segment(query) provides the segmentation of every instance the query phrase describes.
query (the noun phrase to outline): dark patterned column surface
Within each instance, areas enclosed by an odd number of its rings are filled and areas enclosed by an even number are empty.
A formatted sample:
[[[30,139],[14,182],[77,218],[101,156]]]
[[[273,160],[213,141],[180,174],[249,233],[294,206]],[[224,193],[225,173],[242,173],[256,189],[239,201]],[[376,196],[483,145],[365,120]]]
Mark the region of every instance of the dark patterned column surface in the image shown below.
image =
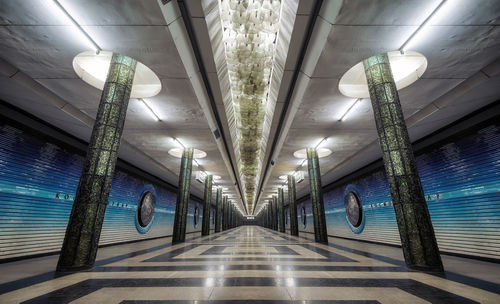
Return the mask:
[[[322,243],[328,243],[328,238],[327,233],[325,213],[324,206],[320,171],[319,160],[316,148],[307,148],[308,168],[310,187],[310,194],[312,206],[314,225],[315,241]]]
[[[229,211],[228,228],[228,229],[232,228],[233,209],[232,201],[230,200],[228,201]]]
[[[284,197],[283,188],[280,187],[278,190],[278,202],[279,230],[281,232],[286,232],[285,221],[284,199]]]
[[[212,175],[207,175],[205,180],[204,195],[204,206],[203,210],[202,227],[202,235],[209,235],[210,231],[210,213],[211,209],[212,189]]]
[[[264,209],[264,214],[265,218],[264,223],[264,227],[269,228],[269,204],[266,204],[265,208]]]
[[[215,224],[215,232],[219,232],[221,231],[222,217],[222,188],[220,187],[218,187],[216,191],[216,205]]]
[[[271,228],[271,208],[270,210],[271,206],[269,201],[268,199],[266,206],[266,224],[267,224],[266,228]]]
[[[277,196],[275,195],[274,194],[272,199],[273,211],[273,229],[277,231],[278,231],[278,211]]]
[[[298,218],[297,213],[296,198],[295,177],[294,175],[288,175],[288,196],[289,200],[290,220],[290,231],[291,235],[297,236],[299,235],[298,226]]]
[[[101,97],[95,122],[90,140],[86,157],[73,205],[57,267],[57,271],[73,270],[93,267],[95,261],[101,230],[115,168],[116,161],[134,77],[136,65],[136,60],[129,57],[113,53],[108,73]]]
[[[190,184],[192,169],[193,151],[195,150],[192,148],[185,148],[182,155],[180,172],[179,177],[179,184],[176,207],[173,231],[172,243],[184,242],[186,233],[186,225],[188,205],[190,193]]]
[[[223,210],[222,215],[223,213],[222,226],[222,231],[227,230],[227,226],[228,212],[227,200],[227,196],[223,196],[223,202],[222,207],[223,205]]]
[[[383,153],[383,158],[385,169],[389,184],[404,255],[407,266],[411,268],[435,271],[443,271],[442,264],[437,243],[417,169],[398,94],[387,54],[383,53],[369,58],[363,61],[380,143]]]

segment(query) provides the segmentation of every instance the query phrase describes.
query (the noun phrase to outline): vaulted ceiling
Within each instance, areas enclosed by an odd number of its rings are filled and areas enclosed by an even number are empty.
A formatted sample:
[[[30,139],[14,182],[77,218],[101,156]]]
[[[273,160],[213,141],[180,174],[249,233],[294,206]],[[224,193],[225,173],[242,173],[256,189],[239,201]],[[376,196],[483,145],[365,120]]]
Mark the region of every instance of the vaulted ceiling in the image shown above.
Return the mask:
[[[339,93],[338,86],[339,78],[356,63],[375,54],[399,49],[404,41],[414,32],[439,1],[341,0],[310,1],[282,0],[277,11],[275,1],[265,1],[265,14],[260,17],[271,29],[250,18],[242,20],[230,15],[244,13],[241,7],[232,7],[228,1],[210,0],[198,1],[130,0],[82,1],[60,0],[73,17],[101,48],[133,57],[151,68],[160,77],[162,89],[158,96],[146,99],[162,121],[153,121],[139,100],[132,99],[128,109],[120,157],[142,169],[176,185],[181,163],[167,152],[178,145],[172,138],[177,138],[185,145],[207,151],[207,157],[198,160],[200,170],[221,176],[217,183],[245,213],[255,213],[268,196],[285,184],[278,176],[303,170],[301,160],[293,157],[293,151],[316,145],[324,138],[321,146],[332,150],[333,154],[320,160],[323,185],[331,182],[381,157],[369,99],[361,100],[343,121],[338,121],[354,100]],[[77,77],[71,65],[75,55],[90,48],[74,32],[68,23],[56,17],[50,5],[40,0],[0,0],[0,98],[84,140],[88,140],[101,93]],[[492,0],[481,1],[481,5],[469,0],[449,0],[446,14],[427,28],[425,36],[410,47],[427,57],[429,67],[420,80],[400,91],[400,97],[412,140],[416,140],[500,98],[500,19],[500,2]],[[308,193],[307,174],[306,180],[298,185],[298,198]],[[202,197],[203,185],[193,180],[191,192]],[[268,40],[244,35],[265,31]],[[260,10],[249,1],[254,13]],[[250,52],[244,50],[243,45],[253,47]],[[231,42],[238,33],[243,36]]]

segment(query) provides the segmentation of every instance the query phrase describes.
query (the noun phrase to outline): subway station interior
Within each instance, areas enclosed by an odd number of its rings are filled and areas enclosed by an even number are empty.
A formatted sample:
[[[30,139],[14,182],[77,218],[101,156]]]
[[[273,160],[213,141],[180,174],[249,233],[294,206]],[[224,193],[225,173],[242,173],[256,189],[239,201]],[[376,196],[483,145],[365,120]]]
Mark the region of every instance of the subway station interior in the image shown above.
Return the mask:
[[[500,303],[500,0],[0,0],[0,303],[198,303],[299,303]]]

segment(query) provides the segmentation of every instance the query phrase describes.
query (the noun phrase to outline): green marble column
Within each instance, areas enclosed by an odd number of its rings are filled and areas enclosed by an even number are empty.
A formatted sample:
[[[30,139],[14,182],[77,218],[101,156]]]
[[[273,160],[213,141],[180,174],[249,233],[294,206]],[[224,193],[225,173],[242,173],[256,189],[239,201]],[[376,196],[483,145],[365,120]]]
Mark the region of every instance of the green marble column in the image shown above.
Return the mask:
[[[310,187],[310,194],[312,206],[314,222],[315,241],[322,243],[328,243],[328,238],[327,233],[325,213],[324,206],[322,189],[321,182],[321,178],[319,162],[317,151],[315,148],[307,148],[308,168]]]
[[[286,232],[285,221],[284,199],[284,193],[283,188],[280,187],[278,190],[278,207],[279,227],[279,231],[283,233],[285,233]]]
[[[212,175],[207,175],[205,180],[204,195],[204,206],[203,210],[202,227],[202,235],[204,236],[209,235],[210,231],[210,213],[211,209],[212,187]]]
[[[222,217],[222,188],[220,187],[218,187],[216,191],[216,205],[215,224],[215,232],[219,232],[221,231]]]
[[[179,179],[178,193],[177,198],[172,240],[173,244],[174,243],[184,242],[186,233],[186,225],[188,205],[190,193],[190,185],[192,169],[193,151],[195,150],[192,148],[185,148],[182,155]]]
[[[298,225],[298,218],[297,211],[296,198],[295,177],[294,175],[288,175],[288,196],[289,200],[290,220],[290,234],[296,236],[300,235],[299,234]]]
[[[406,263],[409,268],[433,271],[443,271],[443,268],[430,216],[426,203],[403,114],[387,54],[383,53],[369,58],[363,61],[378,133],[383,155],[385,169],[389,184],[404,255]]]
[[[129,57],[113,53],[108,73],[101,96],[95,123],[92,132],[85,161],[73,205],[57,266],[58,271],[78,270],[92,267],[94,264],[101,232],[102,225],[106,209],[119,148],[137,61]]]

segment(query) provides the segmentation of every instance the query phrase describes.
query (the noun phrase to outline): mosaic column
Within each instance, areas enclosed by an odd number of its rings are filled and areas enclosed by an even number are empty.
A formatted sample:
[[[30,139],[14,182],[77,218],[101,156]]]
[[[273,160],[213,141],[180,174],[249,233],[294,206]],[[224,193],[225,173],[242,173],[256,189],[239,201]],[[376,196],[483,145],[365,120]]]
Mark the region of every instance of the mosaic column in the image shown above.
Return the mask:
[[[312,206],[314,222],[315,241],[322,243],[328,243],[328,239],[324,206],[319,162],[317,151],[315,148],[307,148],[308,168],[310,187],[310,194]]]
[[[83,269],[92,267],[94,264],[99,242],[103,220],[108,202],[108,198],[114,173],[117,157],[136,67],[136,60],[129,57],[114,53],[111,60],[108,73],[101,96],[97,114],[89,144],[86,157],[69,220],[57,267],[58,271]]]
[[[278,231],[278,211],[277,196],[275,195],[273,195],[273,202],[272,200],[273,208],[273,228],[274,230]]]
[[[443,268],[431,220],[416,165],[398,94],[387,54],[383,53],[369,58],[363,61],[380,144],[383,152],[383,159],[386,173],[388,180],[406,264],[410,268],[434,271],[443,271]]]
[[[231,224],[232,222],[232,228],[235,228],[236,224],[236,219],[237,213],[236,208],[233,204],[233,214]]]
[[[236,226],[236,222],[237,216],[238,214],[235,206],[233,204],[233,210],[232,223],[231,221],[232,225],[232,228],[235,228]]]
[[[229,202],[231,202],[227,197],[226,199],[226,223],[225,228],[227,231],[230,227],[230,207],[231,203]]]
[[[194,148],[185,148],[182,155],[180,172],[179,177],[179,182],[177,198],[175,215],[172,242],[175,243],[184,242],[186,233],[186,225],[188,205],[190,193],[190,185],[192,169],[192,164]]]
[[[221,231],[222,213],[222,188],[218,187],[216,191],[216,205],[215,224],[215,232],[219,232]]]
[[[290,231],[291,235],[297,236],[299,235],[297,210],[296,199],[295,177],[294,175],[288,175],[288,196],[289,200],[290,220]]]
[[[264,226],[265,228],[269,228],[269,211],[268,206],[267,204],[264,208]]]
[[[229,229],[233,228],[232,227],[233,210],[233,208],[232,201],[229,200],[228,204],[229,208],[228,211],[229,211],[228,228]]]
[[[207,175],[205,180],[204,197],[204,206],[203,210],[202,227],[202,235],[204,236],[209,235],[210,231],[210,213],[211,209],[212,187],[212,179],[213,179],[212,175]]]
[[[279,215],[278,213],[279,219],[279,231],[283,233],[285,233],[286,232],[285,221],[284,199],[283,187],[282,189],[281,186],[278,190],[278,209]]]
[[[231,229],[232,228],[232,224],[233,210],[232,201],[229,200],[228,203],[228,213],[229,211],[228,220],[228,229]]]
[[[273,200],[272,197],[269,201],[270,215],[270,226],[269,228],[274,230],[274,217],[275,219],[274,208]]]
[[[268,224],[270,226],[266,228],[273,229],[273,200],[269,200],[267,201],[267,205],[268,211],[267,209],[268,215]]]
[[[223,196],[223,213],[222,227],[223,231],[227,230],[227,225],[228,213],[227,196]]]

